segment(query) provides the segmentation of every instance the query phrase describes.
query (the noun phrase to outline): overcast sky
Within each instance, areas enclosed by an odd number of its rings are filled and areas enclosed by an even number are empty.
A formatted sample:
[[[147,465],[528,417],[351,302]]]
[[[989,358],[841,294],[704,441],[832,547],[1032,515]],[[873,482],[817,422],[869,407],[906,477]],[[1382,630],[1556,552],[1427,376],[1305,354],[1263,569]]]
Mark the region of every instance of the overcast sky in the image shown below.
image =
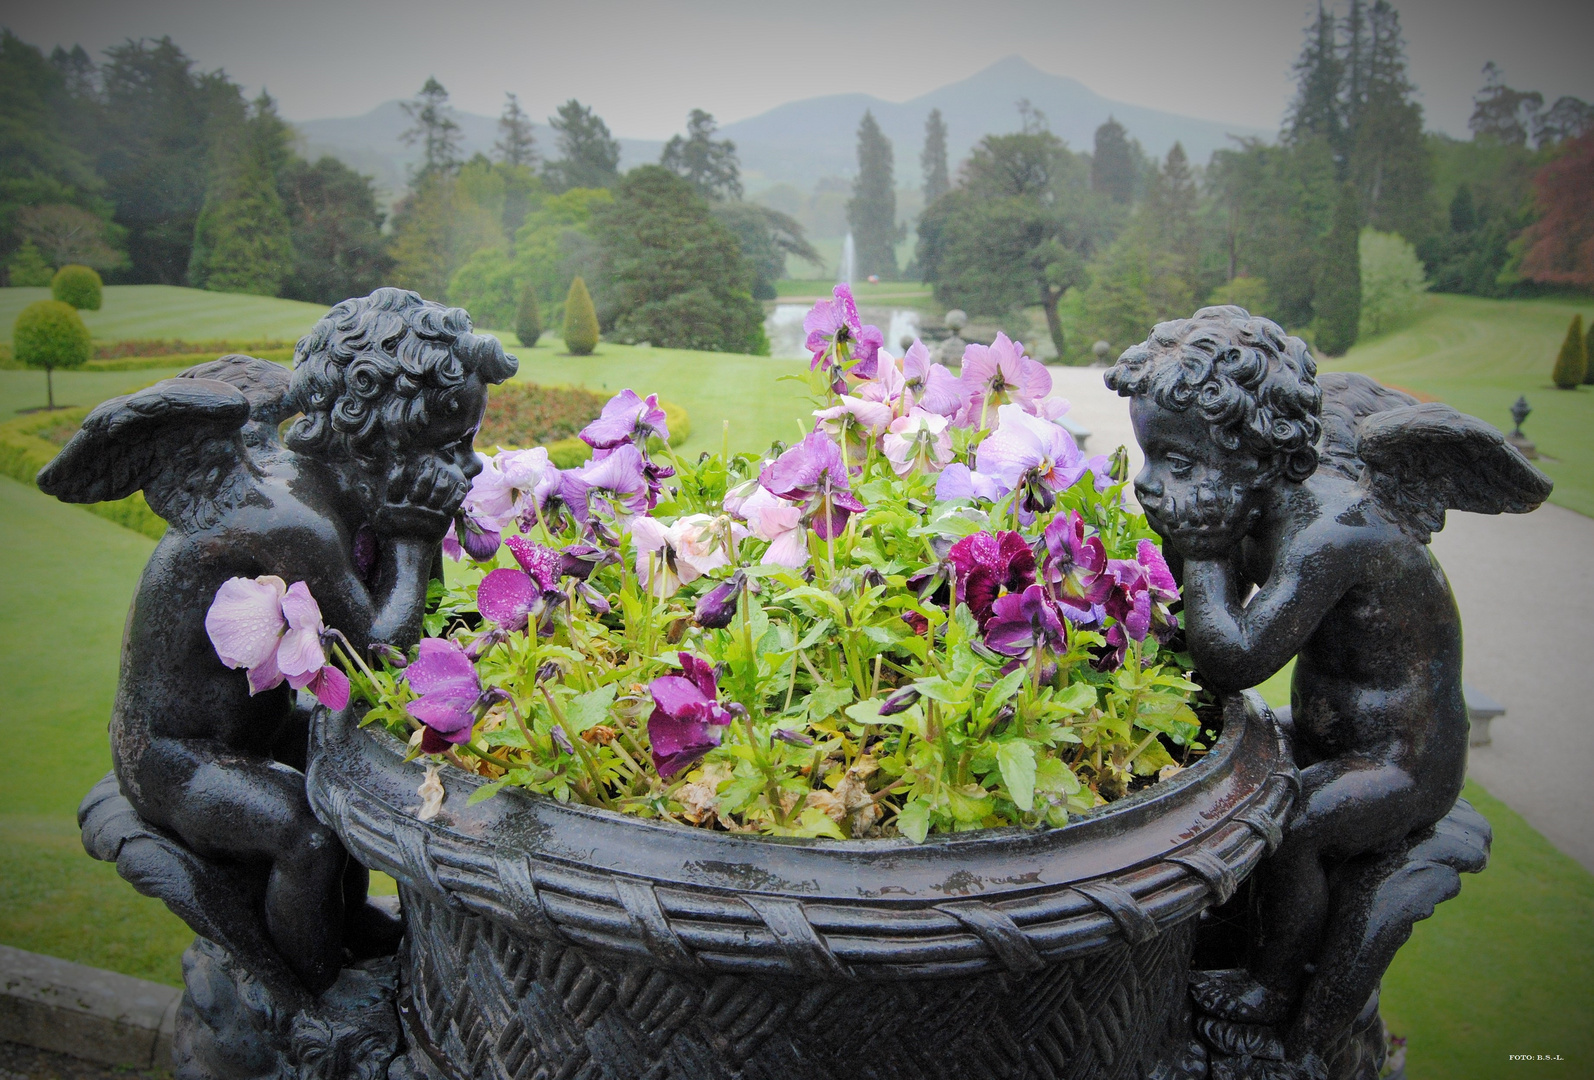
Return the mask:
[[[617,135],[658,139],[682,129],[688,109],[704,107],[725,124],[804,97],[855,90],[900,102],[969,75],[1014,52],[1045,71],[1074,77],[1108,98],[1221,122],[1276,128],[1293,90],[1290,71],[1316,0],[965,0],[961,3],[890,0],[578,0],[508,3],[497,0],[366,0],[19,0],[0,9],[0,23],[43,48],[80,43],[94,53],[127,38],[170,36],[204,68],[222,68],[252,91],[267,86],[290,120],[357,115],[388,99],[410,97],[429,74],[437,76],[464,110],[496,115],[508,89],[539,119],[570,96],[594,107]],[[1397,0],[1428,127],[1463,137],[1483,62],[1495,59],[1513,86],[1594,100],[1594,3],[1589,0]]]

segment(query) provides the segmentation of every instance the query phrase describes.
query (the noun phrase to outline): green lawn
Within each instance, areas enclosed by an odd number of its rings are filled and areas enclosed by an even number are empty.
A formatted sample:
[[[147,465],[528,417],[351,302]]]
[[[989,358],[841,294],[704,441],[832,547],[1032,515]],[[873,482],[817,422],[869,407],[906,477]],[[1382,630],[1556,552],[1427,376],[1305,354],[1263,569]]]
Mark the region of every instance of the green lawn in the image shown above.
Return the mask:
[[[1546,458],[1539,465],[1557,483],[1553,502],[1587,515],[1594,515],[1594,386],[1564,392],[1553,387],[1549,374],[1572,315],[1582,312],[1586,326],[1594,312],[1594,303],[1559,300],[1501,301],[1438,294],[1429,298],[1422,318],[1401,330],[1357,344],[1346,356],[1325,365],[1331,369],[1363,372],[1381,381],[1430,395],[1507,431],[1511,430],[1510,407],[1520,394],[1526,396],[1534,411],[1523,428]]]
[[[269,340],[296,341],[328,310],[325,306],[260,296],[219,293],[173,286],[136,285],[105,287],[102,310],[81,312],[95,340],[109,341],[133,339],[171,339],[193,341],[225,339],[237,341]],[[15,318],[24,306],[51,295],[48,288],[0,288],[0,332],[9,343]]]

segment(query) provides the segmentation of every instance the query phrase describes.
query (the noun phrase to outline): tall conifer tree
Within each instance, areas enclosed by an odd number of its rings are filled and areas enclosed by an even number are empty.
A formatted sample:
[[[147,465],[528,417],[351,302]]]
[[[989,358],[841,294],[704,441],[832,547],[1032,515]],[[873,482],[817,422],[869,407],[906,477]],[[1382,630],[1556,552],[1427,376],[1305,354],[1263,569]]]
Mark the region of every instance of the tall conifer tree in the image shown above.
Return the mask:
[[[462,136],[457,122],[452,119],[448,92],[435,77],[428,77],[416,98],[400,106],[414,125],[402,133],[401,138],[408,145],[420,144],[422,152],[421,176],[452,171],[458,164]]]
[[[1320,277],[1315,296],[1317,316],[1316,345],[1329,356],[1343,355],[1356,341],[1360,322],[1361,292],[1359,240],[1361,226],[1360,197],[1354,185],[1347,182],[1341,186],[1340,196],[1335,208],[1332,227],[1324,241]]]
[[[1091,189],[1121,205],[1128,205],[1133,199],[1136,186],[1138,167],[1135,150],[1131,145],[1124,127],[1110,115],[1108,120],[1096,129],[1094,137],[1094,152],[1091,163]]]
[[[853,186],[853,197],[848,204],[848,218],[854,237],[858,273],[865,276],[874,274],[893,279],[897,272],[894,247],[898,234],[897,230],[892,146],[869,111],[865,112],[858,131],[859,172]]]
[[[932,109],[927,119],[925,139],[921,157],[924,182],[923,188],[924,204],[928,206],[950,190],[947,149],[947,128],[939,109]]]
[[[499,160],[509,165],[534,167],[536,162],[535,140],[531,120],[521,107],[516,94],[506,92],[506,101],[498,123],[500,137],[494,146]]]

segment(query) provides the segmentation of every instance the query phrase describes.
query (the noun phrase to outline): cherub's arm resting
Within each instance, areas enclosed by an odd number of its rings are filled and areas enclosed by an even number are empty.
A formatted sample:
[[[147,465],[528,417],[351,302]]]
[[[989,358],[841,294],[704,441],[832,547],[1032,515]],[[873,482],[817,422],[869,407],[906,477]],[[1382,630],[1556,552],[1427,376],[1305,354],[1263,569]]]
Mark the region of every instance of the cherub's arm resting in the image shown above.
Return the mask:
[[[1197,669],[1219,691],[1233,691],[1257,685],[1281,669],[1302,647],[1343,592],[1334,575],[1308,562],[1273,576],[1246,602],[1230,562],[1217,560],[1187,560],[1184,567],[1183,591],[1187,642]]]
[[[399,538],[391,542],[389,557],[383,563],[384,569],[376,585],[376,607],[366,642],[360,642],[361,648],[375,641],[407,646],[420,638],[432,563],[438,545],[417,539]]]

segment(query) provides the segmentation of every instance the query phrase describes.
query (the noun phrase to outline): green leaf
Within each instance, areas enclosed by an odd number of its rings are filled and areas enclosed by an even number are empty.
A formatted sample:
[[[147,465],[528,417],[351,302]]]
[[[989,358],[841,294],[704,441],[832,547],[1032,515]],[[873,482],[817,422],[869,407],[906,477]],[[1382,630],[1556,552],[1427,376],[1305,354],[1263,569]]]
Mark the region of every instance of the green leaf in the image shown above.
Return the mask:
[[[1015,694],[1029,674],[1028,669],[1022,665],[996,682],[986,694],[985,704],[986,710],[992,710],[1005,702]]]
[[[889,717],[883,718],[878,714],[885,701],[878,699],[871,699],[850,705],[845,710],[846,715],[859,724],[868,725],[884,723],[888,723],[893,719]]]
[[[467,806],[475,805],[496,795],[505,785],[506,781],[502,780],[485,784],[473,791],[467,800]]]
[[[1096,687],[1088,683],[1080,682],[1072,682],[1052,699],[1052,703],[1066,712],[1078,713],[1087,711],[1096,706],[1098,699],[1098,692]]]
[[[931,822],[931,807],[924,801],[915,800],[906,804],[897,815],[896,822],[899,831],[915,843],[923,843],[927,835]]]
[[[999,744],[997,750],[997,761],[1010,797],[1019,809],[1026,812],[1033,810],[1033,801],[1037,775],[1037,767],[1033,746],[1023,739],[1012,739]]]
[[[850,687],[836,687],[821,685],[813,690],[807,698],[808,715],[812,723],[825,720],[853,700],[854,694]]]
[[[571,735],[578,735],[605,720],[616,695],[616,686],[611,684],[578,696],[571,701],[566,710]]]

